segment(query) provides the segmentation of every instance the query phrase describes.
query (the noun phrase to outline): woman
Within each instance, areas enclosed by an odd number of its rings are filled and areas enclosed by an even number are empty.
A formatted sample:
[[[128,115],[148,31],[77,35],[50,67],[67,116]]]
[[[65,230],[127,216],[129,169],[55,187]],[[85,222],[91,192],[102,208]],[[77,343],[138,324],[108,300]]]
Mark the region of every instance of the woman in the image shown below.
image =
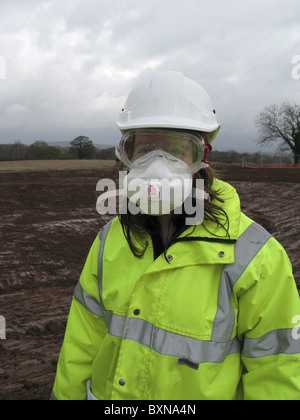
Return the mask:
[[[300,312],[299,297],[288,258],[282,247],[268,232],[241,213],[238,195],[230,185],[215,178],[206,161],[210,146],[220,128],[208,94],[196,83],[175,72],[160,72],[133,89],[119,118],[118,125],[123,135],[118,151],[121,160],[130,169],[124,183],[128,207],[125,211],[103,228],[93,244],[74,295],[52,395],[54,399],[144,400],[275,399],[300,399],[300,340],[296,340],[294,319]],[[205,192],[201,194],[201,179],[204,183]]]

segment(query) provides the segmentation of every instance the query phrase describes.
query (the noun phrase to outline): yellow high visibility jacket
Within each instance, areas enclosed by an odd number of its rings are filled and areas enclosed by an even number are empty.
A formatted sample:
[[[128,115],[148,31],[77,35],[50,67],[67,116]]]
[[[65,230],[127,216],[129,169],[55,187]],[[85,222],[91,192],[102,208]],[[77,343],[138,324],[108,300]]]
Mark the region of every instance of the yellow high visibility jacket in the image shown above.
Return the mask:
[[[151,237],[146,238],[148,245],[144,258],[138,259],[132,253],[125,238],[118,217],[103,227],[92,247],[74,294],[52,394],[52,399],[147,400],[228,400],[241,399],[300,400],[300,304],[290,262],[283,248],[268,232],[241,213],[239,199],[235,189],[226,183],[216,180],[213,188],[222,190],[223,206],[229,218],[230,240],[226,239],[224,230],[210,224],[189,227],[167,251],[167,261],[162,255],[155,259]]]

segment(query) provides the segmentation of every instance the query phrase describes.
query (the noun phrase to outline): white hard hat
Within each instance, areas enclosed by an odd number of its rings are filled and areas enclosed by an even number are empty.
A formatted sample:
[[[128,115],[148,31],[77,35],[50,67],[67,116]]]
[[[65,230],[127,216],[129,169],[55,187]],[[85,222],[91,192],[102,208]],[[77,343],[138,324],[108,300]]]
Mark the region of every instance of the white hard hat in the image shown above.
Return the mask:
[[[209,133],[207,141],[212,142],[217,134],[220,128],[211,100],[207,92],[199,85],[195,82],[187,78],[181,73],[173,71],[164,71],[156,73],[136,86],[129,95],[117,122],[118,127],[122,132],[133,129],[148,128],[162,128],[181,129]]]

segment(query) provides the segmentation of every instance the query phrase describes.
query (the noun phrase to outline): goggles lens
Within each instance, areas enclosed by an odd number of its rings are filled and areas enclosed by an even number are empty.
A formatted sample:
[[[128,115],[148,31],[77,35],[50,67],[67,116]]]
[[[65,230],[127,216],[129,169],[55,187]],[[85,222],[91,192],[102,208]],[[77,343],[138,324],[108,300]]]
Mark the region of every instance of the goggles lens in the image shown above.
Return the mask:
[[[199,135],[190,134],[190,133],[162,130],[148,130],[146,131],[138,130],[127,132],[121,139],[119,147],[120,154],[123,162],[131,168],[137,160],[156,150],[160,151],[164,151],[176,158],[186,163],[189,167],[191,171],[196,172],[200,167],[203,155],[204,139]]]

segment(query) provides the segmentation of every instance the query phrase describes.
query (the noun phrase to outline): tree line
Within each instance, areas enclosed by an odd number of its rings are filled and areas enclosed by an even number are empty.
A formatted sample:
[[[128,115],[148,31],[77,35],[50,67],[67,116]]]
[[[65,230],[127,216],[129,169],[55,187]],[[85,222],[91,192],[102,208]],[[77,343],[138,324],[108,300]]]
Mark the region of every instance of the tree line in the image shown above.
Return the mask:
[[[74,159],[115,159],[115,148],[101,149],[97,148],[89,138],[85,136],[79,136],[72,141],[69,147],[54,146],[42,140],[36,141],[32,144],[28,145],[22,144],[20,140],[15,141],[13,144],[6,144],[0,145],[0,160],[4,161],[13,160],[39,160]]]
[[[287,151],[291,153],[295,164],[300,163],[300,105],[284,102],[281,106],[273,105],[268,106],[256,117],[255,122],[259,135],[258,144],[267,145],[278,143],[278,152],[283,152]],[[22,160],[26,159],[30,160],[57,159],[107,159],[112,160],[116,159],[114,147],[106,149],[98,149],[88,137],[84,136],[78,136],[70,143],[70,147],[62,147],[50,145],[46,142],[41,140],[34,143],[28,146],[23,144],[18,140],[13,144],[5,145],[0,145],[0,160]],[[270,157],[269,155],[260,153],[251,154],[245,153],[242,154],[235,151],[225,151],[227,152],[214,151],[209,155],[209,159],[213,162],[240,163],[242,158],[246,158],[248,162],[259,162],[263,159],[264,162],[274,162],[274,156]],[[282,154],[280,158],[282,162],[289,162],[291,157]]]
[[[75,138],[69,147],[53,146],[44,141],[37,141],[30,145],[24,145],[19,140],[12,144],[0,145],[0,161],[19,160],[43,160],[66,159],[88,159],[111,160],[116,160],[115,147],[104,149],[99,149],[93,145],[92,141],[85,137],[85,141],[80,138]],[[241,164],[242,158],[246,158],[246,162],[258,163],[262,162],[267,163],[280,162],[278,161],[291,163],[291,155],[276,155],[264,154],[260,152],[252,153],[239,153],[233,150],[225,151],[221,151],[215,150],[209,156],[210,162],[233,163]]]

